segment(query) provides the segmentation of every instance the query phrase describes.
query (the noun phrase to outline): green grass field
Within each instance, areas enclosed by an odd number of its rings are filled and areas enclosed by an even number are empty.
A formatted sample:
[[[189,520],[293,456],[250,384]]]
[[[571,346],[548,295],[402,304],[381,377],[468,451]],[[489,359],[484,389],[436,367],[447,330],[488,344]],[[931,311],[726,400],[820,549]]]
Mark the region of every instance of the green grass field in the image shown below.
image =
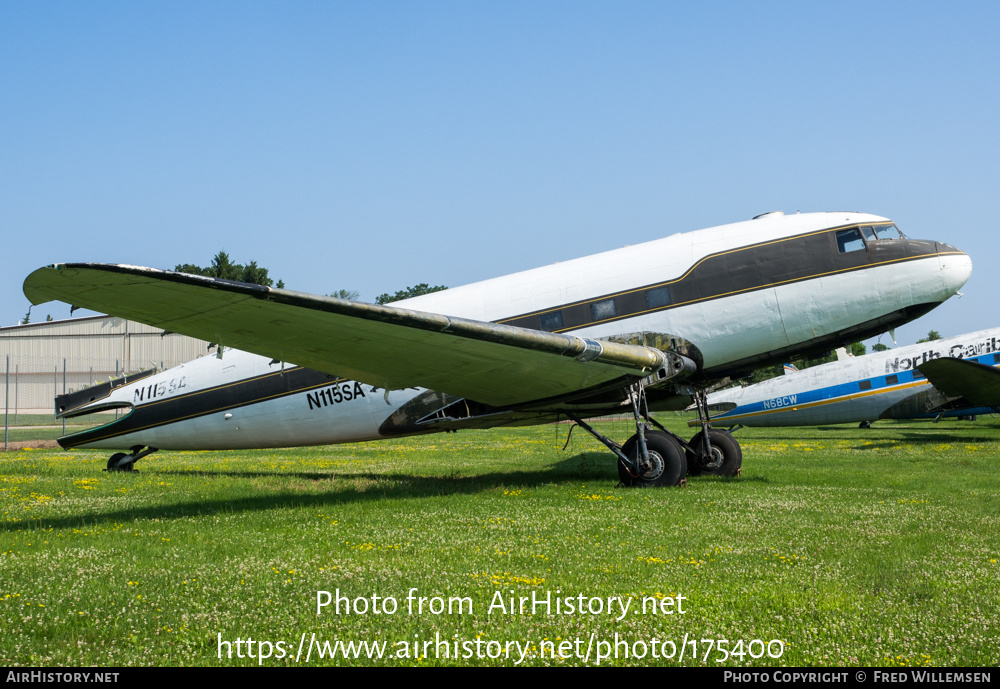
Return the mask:
[[[1000,658],[1000,421],[981,418],[978,422],[884,423],[873,428],[743,429],[736,436],[745,447],[742,478],[695,478],[679,489],[621,489],[609,453],[578,428],[563,452],[568,425],[441,435],[368,444],[266,451],[158,453],[139,462],[137,474],[102,473],[108,452],[27,449],[0,455],[0,665],[440,665],[708,665],[995,666]],[[533,595],[552,598],[552,615],[541,608],[514,615],[497,601]],[[353,608],[327,606],[317,613],[317,591],[338,591]],[[629,433],[628,422],[602,423],[603,430],[622,441]],[[694,434],[673,416],[661,420],[687,437]],[[587,611],[566,613],[582,601]]]

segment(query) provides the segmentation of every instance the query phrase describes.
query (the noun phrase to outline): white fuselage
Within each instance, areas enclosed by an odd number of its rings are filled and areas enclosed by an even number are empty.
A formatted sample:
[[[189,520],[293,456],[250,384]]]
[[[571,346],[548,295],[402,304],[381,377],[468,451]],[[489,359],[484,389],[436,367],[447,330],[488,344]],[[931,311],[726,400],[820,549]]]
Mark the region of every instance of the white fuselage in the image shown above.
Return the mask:
[[[858,213],[769,214],[750,221],[687,233],[396,302],[393,306],[465,318],[609,339],[632,333],[674,334],[697,347],[699,369],[708,379],[728,366],[767,361],[841,338],[869,336],[917,316],[956,293],[969,277],[972,263],[964,253],[946,245],[902,239],[862,249],[868,253],[839,254],[831,234],[838,228],[890,222],[886,218]],[[387,391],[352,381],[311,382],[300,392],[280,385],[294,366],[234,350],[226,350],[221,359],[208,356],[115,390],[100,403],[116,402],[133,407],[132,429],[123,434],[119,424],[65,438],[69,446],[124,448],[141,445],[166,449],[218,449],[328,444],[386,437],[379,429],[402,405],[426,391],[416,388]],[[886,248],[897,252],[913,245],[904,259],[878,256]],[[651,301],[656,288],[670,293],[668,305]],[[557,312],[562,320],[553,326],[547,318]],[[607,301],[617,310],[608,318]]]
[[[297,446],[362,441],[380,437],[377,428],[388,416],[420,391],[413,389],[388,391],[374,389],[370,385],[335,379],[309,385],[299,393],[274,395],[266,389],[260,391],[261,402],[249,403],[258,395],[249,390],[242,392],[244,403],[224,396],[226,388],[256,382],[259,387],[302,370],[289,364],[273,363],[268,358],[237,350],[226,349],[221,359],[214,355],[208,355],[114,390],[104,402],[120,402],[148,415],[151,424],[132,433],[87,443],[85,447],[122,448],[140,445],[171,449],[231,449]],[[208,408],[200,409],[188,418],[175,410],[189,408],[202,397],[214,399]],[[173,421],[164,424],[158,412],[169,405],[172,409],[163,409]]]

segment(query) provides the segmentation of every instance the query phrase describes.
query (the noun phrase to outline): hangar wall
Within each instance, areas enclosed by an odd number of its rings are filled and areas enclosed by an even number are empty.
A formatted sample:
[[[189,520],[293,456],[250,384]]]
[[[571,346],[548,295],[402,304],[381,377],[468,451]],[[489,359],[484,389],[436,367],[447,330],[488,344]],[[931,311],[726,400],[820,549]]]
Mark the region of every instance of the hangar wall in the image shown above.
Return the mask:
[[[0,376],[4,376],[4,386],[0,390],[0,403],[8,413],[54,413],[54,395],[73,391],[129,373],[154,368],[166,369],[208,354],[208,343],[178,334],[165,334],[158,328],[111,316],[95,316],[66,320],[52,321],[0,328]],[[6,375],[9,360],[9,376]]]

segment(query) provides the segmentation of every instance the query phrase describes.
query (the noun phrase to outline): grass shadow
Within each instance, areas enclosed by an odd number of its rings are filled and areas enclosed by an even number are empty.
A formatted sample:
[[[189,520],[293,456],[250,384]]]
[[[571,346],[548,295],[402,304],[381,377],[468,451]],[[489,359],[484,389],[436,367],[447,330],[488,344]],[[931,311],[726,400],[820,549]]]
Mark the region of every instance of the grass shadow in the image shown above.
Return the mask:
[[[303,508],[328,508],[354,503],[393,500],[409,500],[454,495],[473,495],[504,488],[528,489],[565,483],[597,480],[616,486],[618,477],[613,461],[607,453],[582,452],[539,470],[499,472],[465,475],[455,472],[445,475],[426,475],[364,471],[296,472],[215,471],[159,470],[157,476],[217,478],[240,480],[274,479],[291,481],[330,482],[330,489],[314,493],[284,489],[264,494],[268,487],[253,488],[261,494],[224,500],[208,499],[135,507],[70,517],[40,518],[2,524],[0,530],[9,532],[27,529],[57,529],[91,527],[99,524],[200,517],[239,512],[260,512]],[[747,477],[694,477],[693,481],[711,481],[716,485],[730,485],[734,488],[743,482],[769,483],[765,476]],[[143,476],[140,470],[135,477]]]

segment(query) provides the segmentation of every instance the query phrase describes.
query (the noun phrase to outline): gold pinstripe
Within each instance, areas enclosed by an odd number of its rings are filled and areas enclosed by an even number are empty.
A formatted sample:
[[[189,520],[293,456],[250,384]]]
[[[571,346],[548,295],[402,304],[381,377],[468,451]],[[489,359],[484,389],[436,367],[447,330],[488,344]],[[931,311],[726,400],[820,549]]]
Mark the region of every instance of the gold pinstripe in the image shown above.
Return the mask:
[[[676,284],[684,280],[701,264],[711,259],[757,248],[861,226],[888,226],[894,223],[852,223],[737,248],[704,256],[691,266],[680,276],[674,279],[641,287],[603,295],[592,299],[576,301],[549,309],[530,312],[495,322],[499,324],[509,323],[525,318],[551,313],[573,307],[590,305],[602,301],[638,292]],[[764,284],[724,293],[720,293],[654,308],[558,329],[551,332],[560,333],[671,309],[700,302],[802,281],[845,272],[850,272],[899,262],[916,260],[947,255],[957,255],[963,252],[939,252],[887,260],[872,264],[845,268]]]
[[[300,388],[233,404],[222,405],[215,408],[179,417],[175,417],[141,426],[106,434],[88,439],[84,444],[88,444],[113,437],[125,435],[155,427],[173,424],[177,422],[199,417],[234,408],[241,407],[337,384],[345,379],[337,377],[315,385]],[[110,428],[118,422],[134,413],[140,407],[144,409],[166,402],[171,402],[197,395],[212,393],[226,388],[276,375],[282,375],[283,372],[274,372],[257,377],[204,389],[181,395],[143,404],[138,407],[134,407],[126,416],[113,422],[105,427]],[[72,435],[64,436],[65,439],[70,439],[77,435],[93,432],[89,429]],[[286,373],[300,366],[284,370]]]
[[[567,308],[595,303],[604,300],[642,291],[675,284],[682,281],[704,262],[711,259],[756,248],[804,238],[852,227],[860,227],[860,224],[853,224],[824,229],[813,232],[792,236],[715,253],[704,256],[691,266],[680,276],[674,279],[646,286],[605,295],[595,299],[574,302],[550,309],[527,313],[513,318],[497,321],[501,324],[522,318],[549,313]],[[662,310],[675,304],[671,304],[654,310]]]

